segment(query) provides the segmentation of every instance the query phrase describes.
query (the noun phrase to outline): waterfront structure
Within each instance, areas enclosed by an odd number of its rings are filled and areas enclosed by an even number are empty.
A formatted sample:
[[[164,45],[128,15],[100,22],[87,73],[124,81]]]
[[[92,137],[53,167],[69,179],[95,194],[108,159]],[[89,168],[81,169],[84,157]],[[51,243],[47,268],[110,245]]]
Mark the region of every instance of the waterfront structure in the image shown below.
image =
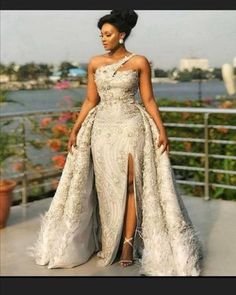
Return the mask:
[[[70,70],[69,68],[68,77],[75,78],[82,77],[86,77],[87,75],[87,71],[82,68],[71,68]]]
[[[56,82],[60,80],[61,78],[61,76],[62,72],[60,71],[57,71],[53,72],[53,73],[50,77],[49,75],[49,80],[54,81],[52,82]]]
[[[200,68],[202,70],[208,70],[209,68],[209,64],[208,59],[201,58],[197,58],[194,57],[190,58],[184,58],[180,60],[179,70],[182,71],[187,70],[191,71],[194,68]]]

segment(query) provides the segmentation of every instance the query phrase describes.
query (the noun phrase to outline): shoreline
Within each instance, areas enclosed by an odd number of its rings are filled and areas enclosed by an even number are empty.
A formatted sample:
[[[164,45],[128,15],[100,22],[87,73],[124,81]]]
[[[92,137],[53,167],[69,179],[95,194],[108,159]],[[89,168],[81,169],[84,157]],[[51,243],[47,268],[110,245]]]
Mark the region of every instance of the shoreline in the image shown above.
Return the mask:
[[[57,89],[57,84],[38,83],[39,82],[33,81],[20,81],[22,82],[15,81],[11,81],[13,82],[4,83],[0,83],[1,89],[1,91],[8,91],[6,92],[25,90],[42,90]],[[69,83],[69,87],[63,89],[71,89],[86,88],[87,86],[87,84],[82,84],[76,81],[68,81]]]
[[[12,92],[10,91],[27,90],[40,90],[59,89],[74,89],[85,88],[87,87],[87,83],[82,83],[78,81],[71,81],[67,80],[55,83],[44,81],[29,80],[27,81],[13,81],[4,83],[0,83],[1,91],[7,91]],[[187,81],[173,80],[168,78],[164,78],[156,77],[152,79],[152,84],[156,85],[157,84],[170,84],[189,83],[196,83],[199,81],[195,80]],[[202,83],[206,83],[210,81],[220,81],[222,80],[214,79],[210,79],[206,80],[202,80]],[[63,82],[68,82],[69,86],[65,87],[59,85],[65,83]]]

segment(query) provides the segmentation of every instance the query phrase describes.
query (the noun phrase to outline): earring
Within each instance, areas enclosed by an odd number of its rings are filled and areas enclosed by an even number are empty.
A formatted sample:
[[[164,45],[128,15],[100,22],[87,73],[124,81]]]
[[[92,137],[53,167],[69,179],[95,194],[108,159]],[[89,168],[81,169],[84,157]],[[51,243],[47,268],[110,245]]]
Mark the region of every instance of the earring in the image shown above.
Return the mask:
[[[123,39],[119,39],[119,44],[123,44],[124,43]]]

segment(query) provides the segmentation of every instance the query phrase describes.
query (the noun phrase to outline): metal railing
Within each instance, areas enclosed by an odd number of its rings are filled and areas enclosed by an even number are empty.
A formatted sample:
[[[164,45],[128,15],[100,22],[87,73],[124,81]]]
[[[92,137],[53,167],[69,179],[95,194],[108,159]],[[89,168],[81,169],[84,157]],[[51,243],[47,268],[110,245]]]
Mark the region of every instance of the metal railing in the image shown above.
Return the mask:
[[[195,153],[175,151],[171,151],[170,153],[176,155],[190,156],[199,157],[205,157],[205,164],[204,168],[196,167],[171,165],[175,169],[181,169],[195,171],[200,171],[204,172],[204,182],[199,182],[187,180],[176,180],[177,183],[184,184],[197,185],[204,186],[204,200],[210,200],[209,189],[210,185],[212,186],[230,189],[236,189],[236,186],[232,185],[228,185],[213,183],[209,183],[209,172],[217,173],[217,172],[236,175],[236,171],[229,170],[215,169],[209,169],[209,158],[222,159],[227,159],[236,160],[236,156],[223,155],[215,154],[209,154],[209,143],[226,144],[236,144],[236,141],[224,140],[215,140],[213,139],[209,140],[209,128],[225,128],[229,129],[236,130],[236,126],[228,125],[215,125],[209,124],[209,116],[213,114],[236,114],[236,109],[224,109],[184,107],[163,107],[159,110],[166,112],[179,112],[198,113],[202,113],[204,117],[204,124],[176,123],[168,123],[168,122],[163,125],[167,126],[182,127],[192,128],[192,127],[204,129],[204,138],[199,139],[197,138],[169,137],[169,141],[179,141],[200,142],[204,143],[204,153]]]
[[[217,140],[209,139],[209,128],[217,128],[221,127],[236,130],[236,126],[228,125],[213,125],[209,124],[209,116],[213,114],[229,114],[236,115],[236,109],[201,108],[187,107],[159,107],[161,112],[194,113],[192,114],[201,113],[204,117],[204,124],[182,123],[163,122],[165,126],[179,128],[183,127],[188,128],[199,128],[204,130],[204,138],[169,137],[170,142],[173,141],[180,141],[199,142],[204,144],[204,153],[196,153],[185,151],[179,151],[171,150],[169,154],[187,157],[189,156],[200,157],[205,157],[205,162],[204,167],[193,167],[185,165],[172,165],[173,169],[179,170],[200,171],[204,172],[204,182],[188,180],[180,180],[176,179],[176,182],[180,184],[195,185],[204,186],[204,200],[210,200],[209,189],[212,186],[235,190],[236,186],[209,182],[209,172],[218,173],[222,173],[236,175],[236,171],[221,169],[209,169],[209,158],[236,160],[236,156],[223,155],[217,154],[209,154],[209,143],[224,144],[236,144],[236,141],[224,140]],[[12,114],[10,113],[1,115],[0,119],[1,121],[10,119],[15,120],[21,120],[22,124],[22,133],[24,140],[24,144],[20,146],[23,148],[23,157],[26,157],[26,150],[27,146],[26,141],[25,122],[27,117],[43,116],[52,114],[55,115],[65,112],[76,112],[80,111],[80,108],[71,108],[70,110],[66,109],[58,111],[53,110],[28,112],[20,112]],[[48,179],[62,175],[61,172],[56,169],[45,169],[42,176],[29,179],[27,175],[27,171],[25,169],[22,174],[18,174],[15,178],[21,182],[21,187],[17,189],[22,192],[22,205],[26,205],[28,201],[27,186],[36,179]],[[44,186],[45,184],[39,184]]]

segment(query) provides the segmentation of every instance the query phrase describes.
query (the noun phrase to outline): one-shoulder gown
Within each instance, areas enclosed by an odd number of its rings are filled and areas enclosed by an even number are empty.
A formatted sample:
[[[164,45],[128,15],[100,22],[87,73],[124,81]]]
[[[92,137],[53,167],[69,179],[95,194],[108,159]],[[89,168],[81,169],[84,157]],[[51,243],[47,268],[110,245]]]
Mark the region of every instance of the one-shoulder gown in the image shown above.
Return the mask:
[[[121,240],[127,196],[128,155],[131,154],[134,162],[134,190],[137,226],[135,231],[133,253],[135,261],[140,265],[140,273],[150,276],[199,276],[201,271],[202,249],[201,242],[184,205],[177,187],[175,178],[167,152],[161,153],[163,146],[157,148],[157,143],[159,139],[159,130],[151,116],[135,98],[139,84],[139,73],[135,70],[122,70],[122,65],[136,54],[132,53],[115,63],[104,65],[96,69],[94,76],[100,98],[100,102],[88,112],[77,135],[77,148],[73,148],[73,154],[68,153],[58,186],[48,211],[41,216],[40,229],[35,244],[29,248],[29,255],[33,256],[36,264],[45,265],[50,269],[55,268],[71,268],[87,262],[96,252],[98,256],[100,265],[106,266],[115,262]]]

